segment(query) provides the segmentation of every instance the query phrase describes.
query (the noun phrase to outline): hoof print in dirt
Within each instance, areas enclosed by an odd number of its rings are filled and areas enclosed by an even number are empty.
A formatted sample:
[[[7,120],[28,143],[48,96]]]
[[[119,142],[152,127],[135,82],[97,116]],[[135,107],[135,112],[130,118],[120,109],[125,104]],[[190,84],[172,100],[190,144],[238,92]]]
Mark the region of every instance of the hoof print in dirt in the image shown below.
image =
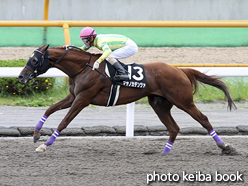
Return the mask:
[[[149,151],[142,152],[142,154],[147,155],[151,155],[159,153],[159,152],[152,150],[147,150]]]
[[[222,150],[222,154],[225,155],[236,155],[237,153],[236,149],[231,146],[232,145],[228,145],[223,149]]]

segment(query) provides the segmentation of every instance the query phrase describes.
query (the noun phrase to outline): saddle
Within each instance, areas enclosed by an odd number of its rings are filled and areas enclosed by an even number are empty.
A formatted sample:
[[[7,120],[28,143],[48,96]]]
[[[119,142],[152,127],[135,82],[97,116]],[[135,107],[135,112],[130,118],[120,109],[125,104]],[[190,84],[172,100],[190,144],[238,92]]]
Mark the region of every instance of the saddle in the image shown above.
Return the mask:
[[[129,80],[122,81],[118,81],[117,85],[118,84],[122,86],[130,87],[135,88],[146,88],[146,80],[145,73],[143,65],[137,64],[135,63],[125,64],[121,62],[120,63],[124,69],[128,71],[129,75]],[[105,72],[111,79],[115,76],[116,72],[115,68],[108,62],[106,60]],[[114,84],[117,82],[113,81],[113,85]]]
[[[112,80],[112,84],[109,98],[107,106],[114,106],[116,103],[118,99],[119,95],[120,86],[124,86],[126,87],[143,89],[146,88],[146,78],[144,69],[143,65],[138,64],[134,63],[125,64],[121,62],[120,63],[124,69],[128,71],[129,75],[129,80],[121,81],[114,81]],[[111,80],[115,75],[116,71],[114,67],[107,61],[106,60],[105,72],[109,78],[110,76]]]

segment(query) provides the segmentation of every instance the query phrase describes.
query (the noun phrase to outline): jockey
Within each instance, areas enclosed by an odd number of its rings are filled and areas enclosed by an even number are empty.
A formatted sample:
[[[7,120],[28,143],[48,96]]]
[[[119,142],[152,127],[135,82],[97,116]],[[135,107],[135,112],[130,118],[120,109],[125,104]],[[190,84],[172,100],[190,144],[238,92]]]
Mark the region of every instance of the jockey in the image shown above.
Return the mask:
[[[135,54],[138,50],[138,48],[135,42],[128,38],[122,35],[112,34],[97,34],[93,28],[90,27],[86,27],[81,30],[80,35],[80,40],[81,38],[84,45],[81,48],[85,51],[89,49],[90,47],[94,46],[103,51],[103,54],[95,61],[93,66],[93,70],[98,69],[101,62],[105,60],[106,60],[115,68],[117,72],[114,78],[114,80],[129,80],[128,72],[124,69],[122,65],[120,64],[118,59],[126,58]]]

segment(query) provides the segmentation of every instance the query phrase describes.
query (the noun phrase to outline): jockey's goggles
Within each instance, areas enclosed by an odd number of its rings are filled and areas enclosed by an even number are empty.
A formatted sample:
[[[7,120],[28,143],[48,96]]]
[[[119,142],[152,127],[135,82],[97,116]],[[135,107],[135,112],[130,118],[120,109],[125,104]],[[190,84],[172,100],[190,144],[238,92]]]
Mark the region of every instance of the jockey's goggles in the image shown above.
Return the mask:
[[[90,37],[86,38],[82,38],[82,40],[83,44],[87,47],[90,47],[93,42],[94,42],[94,38],[92,41]],[[86,42],[91,42],[89,44]]]
[[[88,38],[84,38],[86,39],[82,39],[82,42],[86,45],[88,41]]]

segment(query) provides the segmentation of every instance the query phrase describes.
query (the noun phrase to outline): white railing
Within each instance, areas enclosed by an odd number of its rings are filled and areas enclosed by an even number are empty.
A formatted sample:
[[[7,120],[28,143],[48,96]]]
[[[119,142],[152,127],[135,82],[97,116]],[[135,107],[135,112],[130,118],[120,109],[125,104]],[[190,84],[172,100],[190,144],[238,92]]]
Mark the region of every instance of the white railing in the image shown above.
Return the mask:
[[[18,77],[23,68],[24,67],[0,67],[0,77]],[[69,77],[66,74],[59,70],[55,68],[50,68],[52,69],[49,69],[46,73],[39,76],[40,77]]]
[[[248,66],[246,67],[179,67],[182,68],[190,68],[195,69],[208,75],[215,75],[221,77],[247,77],[248,75]],[[24,67],[0,67],[0,77],[18,77],[18,76],[23,68]],[[66,74],[59,70],[55,68],[51,68],[45,74],[38,76],[41,77],[68,77]]]
[[[191,67],[189,68],[195,69],[208,75],[215,75],[221,77],[247,77],[248,75],[248,67]],[[134,117],[135,103],[133,102],[134,103],[127,104],[126,119],[126,136],[130,137],[134,136]],[[0,77],[18,77],[19,74],[23,68],[24,67],[0,67]],[[59,70],[55,68],[53,68],[48,70],[45,74],[38,76],[41,77],[68,77],[66,74]],[[183,68],[185,67],[180,67]]]

